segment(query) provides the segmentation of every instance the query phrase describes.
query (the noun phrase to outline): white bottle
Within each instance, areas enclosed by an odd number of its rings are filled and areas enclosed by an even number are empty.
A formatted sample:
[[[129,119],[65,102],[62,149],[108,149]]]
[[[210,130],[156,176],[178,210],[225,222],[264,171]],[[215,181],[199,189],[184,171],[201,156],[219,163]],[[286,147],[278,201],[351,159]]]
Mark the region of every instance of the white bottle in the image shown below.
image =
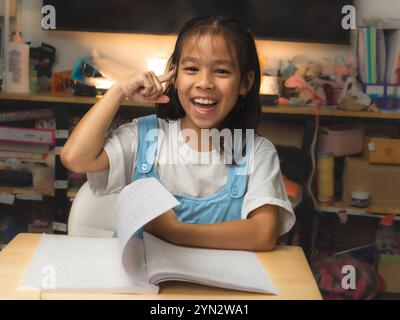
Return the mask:
[[[7,48],[7,64],[5,67],[6,76],[5,91],[9,92],[22,93],[30,93],[29,82],[29,45],[23,42],[22,39],[20,30],[17,30],[15,35],[13,37],[13,41],[8,43]]]

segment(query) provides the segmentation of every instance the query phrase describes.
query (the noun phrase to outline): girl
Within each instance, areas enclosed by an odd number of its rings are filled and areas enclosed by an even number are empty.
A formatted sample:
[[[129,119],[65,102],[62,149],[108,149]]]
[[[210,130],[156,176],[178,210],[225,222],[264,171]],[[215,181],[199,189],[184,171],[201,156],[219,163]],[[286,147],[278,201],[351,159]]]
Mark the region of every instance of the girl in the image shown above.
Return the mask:
[[[167,73],[159,77],[152,72],[147,72],[116,83],[91,109],[81,120],[62,149],[61,158],[65,166],[75,172],[87,173],[90,186],[96,195],[117,192],[133,181],[146,177],[156,177],[180,201],[179,205],[147,224],[145,230],[167,241],[180,245],[214,248],[251,250],[272,250],[278,236],[289,231],[296,220],[283,185],[277,153],[272,144],[265,138],[254,134],[252,142],[248,137],[256,128],[261,109],[259,98],[260,68],[254,40],[250,32],[242,28],[235,20],[220,17],[195,18],[187,22],[179,33],[175,47],[167,66]],[[138,118],[112,132],[106,132],[122,101],[127,98],[140,102],[157,102],[156,115]],[[205,129],[212,129],[216,132],[229,132],[232,138],[241,129],[240,162],[236,157],[228,164],[223,158],[232,153],[226,138],[219,146],[212,135],[203,135]],[[148,136],[152,129],[158,129],[154,144],[150,143]],[[165,91],[161,85],[166,82]],[[171,157],[171,150],[176,158]]]

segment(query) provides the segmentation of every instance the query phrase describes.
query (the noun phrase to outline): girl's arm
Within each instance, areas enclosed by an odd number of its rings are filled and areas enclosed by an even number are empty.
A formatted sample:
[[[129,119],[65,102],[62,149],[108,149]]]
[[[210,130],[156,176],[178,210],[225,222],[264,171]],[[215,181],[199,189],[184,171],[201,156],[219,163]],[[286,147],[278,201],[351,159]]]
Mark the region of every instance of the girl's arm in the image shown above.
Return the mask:
[[[131,97],[133,101],[148,103],[165,103],[169,101],[168,97],[162,95],[163,88],[161,82],[167,81],[172,77],[172,73],[158,77],[152,72],[146,72],[140,75],[132,77],[118,82],[109,89],[102,99],[97,102],[85,115],[78,124],[62,149],[61,154],[61,159],[65,167],[77,173],[84,173],[104,170],[109,167],[109,162],[106,154],[103,150],[106,132],[119,108],[122,101],[127,97]]]
[[[256,251],[264,251],[271,250],[275,247],[278,231],[278,207],[271,205],[264,205],[250,212],[248,219],[231,221],[212,224],[190,224],[179,222],[176,218],[175,213],[171,210],[147,224],[145,230],[165,240],[178,245],[220,249],[232,249]]]
[[[65,167],[77,173],[84,173],[94,171],[99,171],[107,169],[109,165],[108,159],[103,149],[105,133],[118,110],[120,105],[124,98],[124,95],[118,83],[107,91],[103,98],[98,101],[85,115],[79,122],[73,131],[66,143],[63,147],[61,153],[61,159]]]

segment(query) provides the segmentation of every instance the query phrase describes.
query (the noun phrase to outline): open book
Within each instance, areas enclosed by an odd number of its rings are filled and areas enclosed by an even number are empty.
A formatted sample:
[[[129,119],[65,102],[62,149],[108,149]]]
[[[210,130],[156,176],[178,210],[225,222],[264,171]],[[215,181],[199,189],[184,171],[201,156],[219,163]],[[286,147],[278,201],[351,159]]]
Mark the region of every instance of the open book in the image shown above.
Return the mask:
[[[276,294],[276,289],[253,251],[220,250],[184,247],[171,244],[145,232],[143,238],[136,236],[146,223],[179,204],[175,197],[166,190],[162,184],[153,178],[146,178],[132,183],[123,189],[117,200],[117,238],[89,238],[54,235],[43,235],[31,264],[19,288],[37,288],[43,291],[70,292],[123,293],[142,293],[157,294],[159,289],[158,284],[167,281],[184,281],[225,288],[254,292]]]

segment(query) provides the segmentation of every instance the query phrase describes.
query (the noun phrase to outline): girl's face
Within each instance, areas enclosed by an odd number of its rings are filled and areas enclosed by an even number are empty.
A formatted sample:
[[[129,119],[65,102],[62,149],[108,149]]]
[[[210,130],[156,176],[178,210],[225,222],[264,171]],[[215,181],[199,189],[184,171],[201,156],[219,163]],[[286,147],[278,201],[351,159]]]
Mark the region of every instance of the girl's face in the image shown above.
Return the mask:
[[[186,113],[186,115],[182,121],[182,129],[190,128],[197,130],[204,128],[216,128],[235,106],[239,94],[246,94],[246,87],[240,82],[240,72],[238,63],[235,55],[229,47],[223,37],[214,35],[203,35],[186,40],[183,46],[179,63],[176,81],[176,86],[180,102]]]

